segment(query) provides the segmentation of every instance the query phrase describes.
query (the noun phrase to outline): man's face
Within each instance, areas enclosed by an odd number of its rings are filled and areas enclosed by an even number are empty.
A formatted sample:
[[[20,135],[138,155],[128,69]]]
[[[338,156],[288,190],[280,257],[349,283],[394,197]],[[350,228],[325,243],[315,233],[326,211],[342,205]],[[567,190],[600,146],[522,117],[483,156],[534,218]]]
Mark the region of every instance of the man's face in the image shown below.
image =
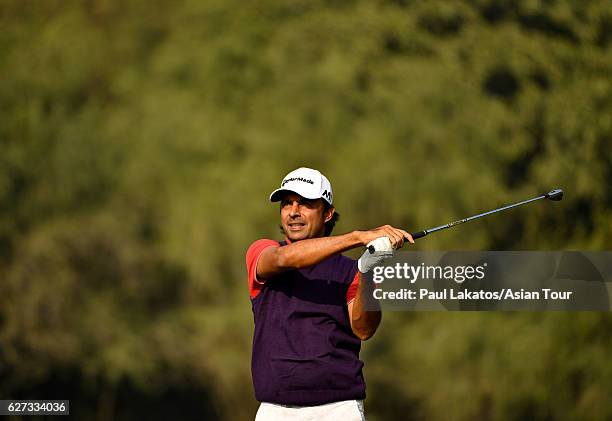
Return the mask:
[[[286,192],[282,198],[280,203],[281,223],[286,236],[292,242],[310,238],[323,237],[325,232],[325,223],[331,219],[334,211],[333,207],[325,211],[323,199],[307,199],[295,193]]]

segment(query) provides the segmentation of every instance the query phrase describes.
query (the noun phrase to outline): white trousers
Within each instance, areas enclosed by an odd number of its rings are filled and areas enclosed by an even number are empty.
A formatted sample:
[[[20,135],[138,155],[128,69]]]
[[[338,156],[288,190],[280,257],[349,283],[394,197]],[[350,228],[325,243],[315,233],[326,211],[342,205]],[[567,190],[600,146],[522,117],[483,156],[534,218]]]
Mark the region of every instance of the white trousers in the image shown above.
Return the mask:
[[[340,421],[365,421],[364,409],[362,400],[349,400],[314,406],[296,406],[284,405],[262,402],[255,417],[255,421]]]

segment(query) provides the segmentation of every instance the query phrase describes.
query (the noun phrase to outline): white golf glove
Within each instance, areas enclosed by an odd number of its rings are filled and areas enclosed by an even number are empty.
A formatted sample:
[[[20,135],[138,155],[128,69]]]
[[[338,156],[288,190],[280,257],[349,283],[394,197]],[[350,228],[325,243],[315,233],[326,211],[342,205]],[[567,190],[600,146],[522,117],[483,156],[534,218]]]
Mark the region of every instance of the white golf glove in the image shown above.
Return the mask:
[[[393,256],[394,250],[388,237],[384,236],[376,239],[367,244],[365,253],[358,259],[358,270],[362,273],[366,273],[386,259]],[[371,246],[374,248],[375,252],[371,254],[369,250]]]

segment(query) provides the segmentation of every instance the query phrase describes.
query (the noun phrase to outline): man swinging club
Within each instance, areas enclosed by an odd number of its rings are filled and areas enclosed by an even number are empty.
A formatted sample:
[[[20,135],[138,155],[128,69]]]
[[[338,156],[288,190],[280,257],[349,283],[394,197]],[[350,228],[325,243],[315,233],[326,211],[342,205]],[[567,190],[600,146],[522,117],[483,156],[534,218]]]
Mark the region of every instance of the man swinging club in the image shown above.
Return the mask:
[[[384,259],[393,255],[393,250],[403,246],[405,240],[414,242],[409,232],[387,225],[367,231],[355,231],[342,235],[330,236],[338,216],[334,209],[331,183],[318,170],[300,168],[286,175],[278,189],[271,194],[270,201],[280,203],[280,214],[284,240],[280,242],[269,239],[256,240],[249,248],[246,255],[249,288],[255,324],[252,360],[252,373],[256,398],[261,402],[255,421],[309,419],[343,421],[364,420],[363,401],[365,397],[365,385],[359,353],[362,342],[374,334],[381,320],[381,311],[365,311],[362,297],[371,292],[374,286],[361,277]],[[362,246],[372,246],[377,253],[365,252],[357,262],[340,254],[345,251]]]

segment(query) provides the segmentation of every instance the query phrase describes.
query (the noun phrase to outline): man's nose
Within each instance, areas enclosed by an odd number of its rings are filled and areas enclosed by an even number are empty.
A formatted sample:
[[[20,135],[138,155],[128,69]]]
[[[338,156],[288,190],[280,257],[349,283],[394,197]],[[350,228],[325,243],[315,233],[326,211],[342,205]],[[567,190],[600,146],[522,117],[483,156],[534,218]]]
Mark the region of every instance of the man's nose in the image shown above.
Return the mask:
[[[297,201],[293,201],[291,208],[290,215],[292,216],[296,216],[300,214],[299,209],[299,204]]]

